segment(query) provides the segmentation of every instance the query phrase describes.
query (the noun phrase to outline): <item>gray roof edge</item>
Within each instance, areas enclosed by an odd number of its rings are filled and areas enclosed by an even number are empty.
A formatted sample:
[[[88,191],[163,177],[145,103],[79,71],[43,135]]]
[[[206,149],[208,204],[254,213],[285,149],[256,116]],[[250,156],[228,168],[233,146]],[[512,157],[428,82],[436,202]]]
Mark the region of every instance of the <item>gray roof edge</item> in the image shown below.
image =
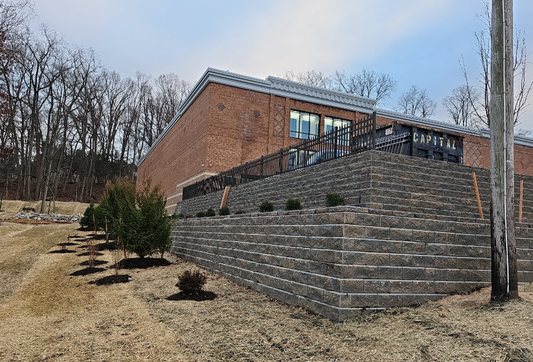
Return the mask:
[[[265,79],[272,84],[272,93],[291,94],[295,94],[306,99],[314,99],[314,103],[321,103],[329,105],[337,104],[337,108],[341,103],[346,109],[346,105],[351,108],[355,107],[358,110],[363,110],[367,112],[372,112],[376,104],[376,100],[351,94],[344,92],[312,86],[297,82],[276,77],[270,76]],[[322,102],[317,102],[318,98]],[[291,97],[296,99],[298,97]]]
[[[471,128],[445,122],[413,116],[407,114],[381,109],[376,109],[377,116],[383,116],[395,120],[410,122],[421,126],[432,127],[442,129],[447,131],[470,135],[485,138],[490,138],[490,130],[483,127],[475,128]],[[515,144],[529,147],[533,147],[533,138],[519,135],[515,135]]]

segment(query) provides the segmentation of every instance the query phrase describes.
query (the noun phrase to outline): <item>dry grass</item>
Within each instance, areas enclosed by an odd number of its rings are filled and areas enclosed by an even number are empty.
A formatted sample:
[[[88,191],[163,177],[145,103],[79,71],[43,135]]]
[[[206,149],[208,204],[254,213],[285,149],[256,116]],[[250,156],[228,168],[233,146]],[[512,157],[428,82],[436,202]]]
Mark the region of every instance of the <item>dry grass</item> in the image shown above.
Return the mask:
[[[99,287],[87,283],[103,276],[114,274],[114,270],[81,277],[69,277],[70,273],[83,268],[79,263],[88,259],[74,254],[48,254],[75,231],[76,225],[29,225],[2,223],[0,227],[0,276],[9,286],[0,285],[0,361],[219,361],[448,361],[533,361],[533,289],[532,285],[520,286],[522,299],[499,305],[487,304],[490,291],[484,290],[465,296],[453,296],[439,302],[426,304],[417,308],[400,308],[381,313],[364,315],[354,321],[338,324],[295,307],[287,306],[258,293],[236,285],[223,277],[207,272],[208,280],[204,289],[216,293],[219,297],[212,301],[171,301],[166,298],[180,291],[175,286],[179,273],[196,267],[167,253],[167,258],[175,263],[167,267],[122,271],[134,277],[130,283]],[[97,259],[112,262],[113,257],[109,251]]]

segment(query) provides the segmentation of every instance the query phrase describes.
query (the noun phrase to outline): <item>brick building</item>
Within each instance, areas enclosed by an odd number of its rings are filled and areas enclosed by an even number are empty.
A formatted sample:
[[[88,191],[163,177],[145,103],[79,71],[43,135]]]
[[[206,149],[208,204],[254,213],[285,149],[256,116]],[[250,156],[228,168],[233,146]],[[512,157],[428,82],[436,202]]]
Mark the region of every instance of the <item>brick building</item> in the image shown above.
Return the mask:
[[[443,132],[459,135],[463,140],[463,153],[462,162],[467,165],[488,168],[490,161],[489,147],[490,143],[488,130],[474,130],[452,124],[423,119],[376,108],[374,100],[345,93],[318,88],[270,76],[264,80],[209,68],[197,83],[173,120],[146,154],[138,163],[138,181],[151,179],[154,184],[160,184],[167,199],[167,210],[172,213],[178,201],[182,199],[183,187],[213,175],[301,141],[329,131],[334,127],[342,127],[375,111],[377,123],[383,125],[393,122],[438,132]],[[515,137],[515,173],[533,175],[533,139],[525,137]]]

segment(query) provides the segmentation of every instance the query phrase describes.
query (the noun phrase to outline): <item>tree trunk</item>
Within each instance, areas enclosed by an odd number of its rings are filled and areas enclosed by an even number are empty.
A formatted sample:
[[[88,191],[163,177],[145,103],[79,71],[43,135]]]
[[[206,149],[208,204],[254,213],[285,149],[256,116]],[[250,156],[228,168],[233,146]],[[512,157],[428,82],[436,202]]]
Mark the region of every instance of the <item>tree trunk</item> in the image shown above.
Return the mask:
[[[491,225],[492,287],[491,298],[495,300],[511,297],[518,297],[515,227],[514,218],[514,153],[513,90],[513,37],[512,0],[492,0],[491,39],[491,78],[492,84],[490,104],[491,158]]]

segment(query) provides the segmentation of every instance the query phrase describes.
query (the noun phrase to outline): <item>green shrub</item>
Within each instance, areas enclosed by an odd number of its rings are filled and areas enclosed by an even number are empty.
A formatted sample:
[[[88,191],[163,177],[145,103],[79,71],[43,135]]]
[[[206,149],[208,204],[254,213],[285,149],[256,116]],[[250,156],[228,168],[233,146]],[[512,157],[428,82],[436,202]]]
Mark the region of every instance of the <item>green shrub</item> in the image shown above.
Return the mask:
[[[113,183],[109,182],[106,187],[106,191],[98,207],[94,210],[97,226],[100,230],[105,228],[105,221],[107,219],[109,239],[117,239],[122,222],[121,220],[123,211],[135,204],[136,194],[135,184],[126,179],[119,179]]]
[[[162,253],[169,250],[171,242],[170,237],[171,227],[170,220],[165,211],[165,200],[159,186],[152,188],[149,182],[145,182],[140,190],[136,190],[135,184],[126,179],[120,179],[113,183],[108,183],[106,192],[99,206],[95,208],[94,213],[98,228],[104,228],[107,219],[109,238],[114,239],[119,238],[127,251],[135,253],[141,258],[151,255],[157,251]]]
[[[222,216],[226,215],[230,215],[230,209],[226,206],[225,206],[219,209],[219,215]]]
[[[328,193],[326,196],[326,206],[329,207],[333,207],[338,206],[345,205],[345,199],[340,194],[336,193]]]
[[[197,293],[201,291],[207,280],[207,276],[199,271],[198,270],[193,272],[187,270],[178,276],[178,283],[175,285],[179,288],[185,293],[189,294],[192,293]]]
[[[196,217],[204,217],[206,216],[206,212],[202,211],[200,211],[196,213]]]
[[[289,198],[286,203],[285,211],[286,210],[298,210],[302,209],[302,206],[299,200],[300,199],[295,199]]]
[[[172,217],[174,219],[181,219],[185,217],[186,216],[182,213],[178,213],[180,214],[173,214]]]
[[[259,210],[261,211],[259,212],[270,212],[274,211],[274,207],[273,204],[267,201],[264,201],[260,206]]]
[[[241,214],[245,214],[246,212],[246,211],[242,209],[238,209],[234,211],[236,212],[235,213],[236,215]]]
[[[89,207],[87,207],[85,211],[83,216],[79,222],[81,227],[84,228],[94,229],[94,223],[93,216],[95,213],[95,208],[93,203],[91,203]]]
[[[216,215],[215,211],[211,208],[209,208],[206,213],[205,216],[210,217],[214,216]]]
[[[125,203],[121,212],[121,227],[119,233],[121,239],[125,246],[126,250],[136,253],[141,258],[151,255],[156,252],[163,254],[164,251],[170,250],[171,240],[170,241],[171,228],[170,219],[166,213],[165,206],[166,202],[159,186],[152,188],[149,181],[144,183],[142,187],[135,195],[135,203]]]

